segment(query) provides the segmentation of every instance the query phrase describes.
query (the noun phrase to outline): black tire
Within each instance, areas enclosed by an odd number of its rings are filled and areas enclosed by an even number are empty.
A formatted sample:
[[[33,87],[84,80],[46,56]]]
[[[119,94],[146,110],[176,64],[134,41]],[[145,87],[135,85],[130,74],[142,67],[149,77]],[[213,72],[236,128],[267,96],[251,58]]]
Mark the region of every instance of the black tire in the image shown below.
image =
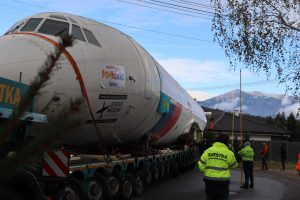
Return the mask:
[[[171,172],[173,178],[174,178],[178,177],[179,173],[179,164],[177,160],[175,159],[173,159],[171,169],[172,169]]]
[[[105,194],[108,199],[115,199],[119,197],[120,195],[121,181],[121,177],[120,172],[116,171],[110,175],[107,177],[106,177],[104,185],[105,190]]]
[[[62,194],[60,198],[62,200],[83,200],[83,191],[80,183],[78,179],[74,178],[69,178],[66,182],[64,187],[63,190]]]
[[[104,193],[103,183],[102,182],[100,178],[94,178],[94,180],[93,178],[89,184],[88,191],[87,189],[87,194],[88,200],[99,200],[103,199]]]
[[[168,178],[170,176],[171,172],[171,170],[170,161],[165,161],[166,171],[166,175],[164,176]]]
[[[149,167],[145,167],[144,172],[144,176],[145,182],[148,186],[149,185],[151,184],[153,180],[153,176],[151,168],[148,166]]]
[[[166,166],[165,161],[161,161],[163,162],[160,162],[160,171],[159,169],[160,173],[160,178],[163,179],[166,177]]]
[[[137,171],[137,172],[133,177],[134,191],[134,195],[138,196],[142,194],[144,189],[144,186],[143,175],[142,171]]]
[[[123,180],[122,179],[121,188],[121,199],[128,200],[132,196],[134,191],[133,178],[130,174],[126,174]]]
[[[153,181],[156,182],[159,180],[160,175],[159,170],[158,163],[153,163],[155,164],[152,164],[151,168],[153,176]]]
[[[14,190],[11,188],[7,187],[3,185],[0,185],[0,199],[7,200],[26,200],[19,192]]]

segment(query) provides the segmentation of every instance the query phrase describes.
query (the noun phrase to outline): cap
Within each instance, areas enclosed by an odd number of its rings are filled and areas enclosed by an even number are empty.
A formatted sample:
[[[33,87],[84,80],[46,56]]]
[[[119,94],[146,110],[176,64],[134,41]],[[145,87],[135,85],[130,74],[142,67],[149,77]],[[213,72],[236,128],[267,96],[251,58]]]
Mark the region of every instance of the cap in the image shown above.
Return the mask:
[[[248,141],[247,140],[244,144],[244,146],[250,146],[250,142]]]

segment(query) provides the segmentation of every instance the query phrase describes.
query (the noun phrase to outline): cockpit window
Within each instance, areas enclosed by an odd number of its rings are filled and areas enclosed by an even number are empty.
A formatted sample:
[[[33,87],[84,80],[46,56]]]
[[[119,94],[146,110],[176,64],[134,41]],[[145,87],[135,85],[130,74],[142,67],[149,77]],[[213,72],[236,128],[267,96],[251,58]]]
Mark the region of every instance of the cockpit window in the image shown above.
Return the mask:
[[[69,23],[65,22],[57,21],[49,19],[47,19],[38,31],[38,32],[42,33],[56,36],[65,37],[69,32]]]
[[[58,15],[51,15],[48,17],[53,18],[54,18],[67,21],[67,20],[64,16]]]
[[[84,33],[89,43],[93,44],[97,46],[101,47],[101,46],[91,31],[88,30],[83,28]]]
[[[72,27],[72,36],[76,39],[83,41],[85,41],[84,35],[83,34],[79,26],[73,24]]]
[[[25,24],[21,30],[22,31],[34,31],[40,23],[42,20],[42,18],[32,18],[28,20],[26,24]]]
[[[16,23],[3,35],[6,35],[15,31],[21,27],[24,23],[24,21],[20,21]]]

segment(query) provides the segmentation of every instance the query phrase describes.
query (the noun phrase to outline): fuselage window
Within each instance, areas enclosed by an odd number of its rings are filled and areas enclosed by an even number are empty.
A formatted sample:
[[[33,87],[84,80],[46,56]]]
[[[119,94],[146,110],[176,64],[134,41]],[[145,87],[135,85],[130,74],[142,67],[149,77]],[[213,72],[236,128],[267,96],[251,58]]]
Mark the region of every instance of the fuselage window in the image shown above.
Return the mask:
[[[91,31],[88,30],[83,28],[84,33],[89,43],[93,44],[97,46],[101,47],[101,46]]]
[[[15,31],[21,27],[24,23],[24,21],[20,21],[16,23],[3,35],[6,35]]]
[[[83,34],[79,26],[75,25],[72,25],[72,36],[76,39],[83,41],[85,41],[84,35]]]
[[[69,32],[69,23],[65,22],[58,21],[47,19],[38,31],[38,32],[42,33],[56,36],[65,37]]]
[[[25,24],[21,30],[22,31],[34,31],[38,26],[42,20],[42,18],[32,18],[28,20],[26,24]]]

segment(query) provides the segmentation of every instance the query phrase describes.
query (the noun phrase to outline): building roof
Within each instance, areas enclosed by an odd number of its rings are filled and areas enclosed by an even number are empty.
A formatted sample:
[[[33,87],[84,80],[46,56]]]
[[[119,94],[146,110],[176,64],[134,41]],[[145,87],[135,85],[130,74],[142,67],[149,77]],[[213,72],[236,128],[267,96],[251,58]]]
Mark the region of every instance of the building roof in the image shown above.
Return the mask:
[[[243,116],[240,118],[240,116],[235,115],[234,117],[232,113],[224,112],[224,111],[207,108],[203,107],[205,108],[203,108],[205,112],[211,112],[211,118],[208,117],[207,121],[208,121],[206,128],[206,129],[210,130],[210,120],[213,119],[214,121],[214,131],[223,132],[232,132],[232,128],[234,133],[240,132],[240,119],[243,119],[242,120],[242,131],[254,134],[264,134],[276,136],[280,136],[287,135],[288,132],[280,128],[267,124],[263,122],[254,120],[255,119],[248,117],[250,116]]]

